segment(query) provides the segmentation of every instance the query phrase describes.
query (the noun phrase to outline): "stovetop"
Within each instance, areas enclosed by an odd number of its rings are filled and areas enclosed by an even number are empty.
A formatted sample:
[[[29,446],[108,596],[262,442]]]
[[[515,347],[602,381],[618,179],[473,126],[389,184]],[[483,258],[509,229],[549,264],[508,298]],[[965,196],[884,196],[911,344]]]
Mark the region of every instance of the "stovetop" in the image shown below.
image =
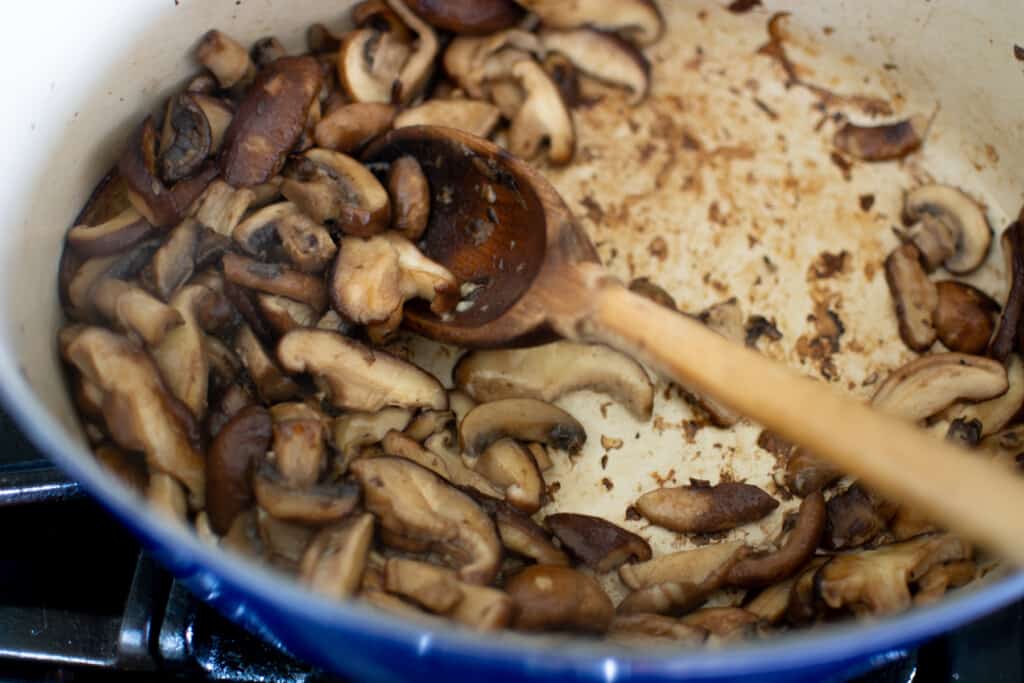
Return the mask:
[[[0,681],[51,681],[110,682],[231,681],[241,683],[336,683],[341,681],[295,659],[237,627],[194,598],[141,551],[132,537],[40,456],[5,415],[0,413],[0,554]],[[850,683],[970,682],[1013,683],[1024,681],[1024,603],[1019,603],[937,639]]]

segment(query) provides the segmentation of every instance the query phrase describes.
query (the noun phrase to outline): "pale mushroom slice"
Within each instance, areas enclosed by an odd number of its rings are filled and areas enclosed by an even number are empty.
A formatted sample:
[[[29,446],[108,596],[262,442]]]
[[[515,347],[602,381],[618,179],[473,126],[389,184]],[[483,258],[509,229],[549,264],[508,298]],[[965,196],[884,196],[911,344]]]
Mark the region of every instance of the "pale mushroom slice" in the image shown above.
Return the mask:
[[[433,99],[401,112],[395,119],[394,128],[425,125],[455,128],[480,137],[489,137],[500,121],[501,113],[498,107],[488,102],[466,99]]]
[[[385,569],[385,587],[387,591],[399,595],[419,604],[431,611],[448,617],[459,623],[481,631],[492,631],[506,627],[511,620],[514,606],[510,597],[500,590],[468,583],[459,580],[454,571],[423,562],[399,558],[388,559]]]
[[[500,497],[500,492],[493,487],[489,480],[466,466],[459,457],[446,451],[428,450],[407,436],[396,431],[387,433],[381,443],[385,454],[406,459],[416,463],[440,476],[452,484],[461,487],[467,487],[489,496]]]
[[[922,264],[927,272],[931,272],[941,266],[943,262],[955,253],[956,245],[954,236],[946,224],[925,214],[918,225],[912,227],[907,237],[919,251]]]
[[[333,221],[343,233],[365,237],[384,231],[390,223],[390,205],[387,192],[370,170],[356,159],[332,150],[312,148],[296,160],[294,177],[285,178],[281,187],[282,194],[300,208],[303,213],[318,223]]]
[[[892,372],[878,388],[872,399],[872,405],[879,410],[910,421],[918,421],[939,413],[957,400],[985,401],[1004,394],[1008,388],[1007,372],[1001,364],[985,357],[954,353],[939,353],[923,356]]]
[[[88,380],[104,391],[103,410],[108,429],[114,440],[125,449],[144,452],[151,470],[173,475],[187,487],[192,504],[199,509],[203,507],[205,487],[205,463],[190,441],[188,427],[183,420],[183,410],[172,408],[173,399],[163,387],[156,367],[143,351],[125,338],[101,328],[90,327],[79,330],[62,351],[65,357]]]
[[[317,125],[315,131],[316,146],[346,154],[358,153],[367,143],[391,129],[396,115],[396,109],[393,105],[379,102],[353,102],[338,107],[323,117]]]
[[[654,0],[577,0],[571,3],[560,0],[516,0],[519,4],[539,17],[544,26],[559,29],[567,29],[589,26],[603,30],[615,32],[640,45],[649,45],[659,40],[664,31],[664,21]]]
[[[256,68],[251,59],[248,50],[234,39],[219,30],[210,30],[202,39],[196,50],[196,57],[200,63],[212,72],[221,88],[227,89],[248,82],[254,77]]]
[[[515,155],[528,160],[537,157],[546,143],[547,147],[547,160],[554,165],[567,164],[574,155],[576,138],[573,119],[556,86],[540,64],[531,60],[520,60],[511,69],[512,77],[526,93],[526,98],[513,118],[508,133],[509,150]]]
[[[425,543],[457,568],[458,577],[464,582],[482,585],[490,583],[498,573],[502,555],[502,547],[493,523],[473,500],[427,469],[401,458],[383,457],[358,460],[349,468],[363,486],[364,503],[368,511],[377,516],[383,529],[400,538],[406,538],[416,543]]]
[[[914,351],[922,352],[929,349],[937,337],[934,321],[934,316],[939,304],[938,291],[934,282],[930,280],[921,262],[921,254],[913,244],[905,243],[890,253],[885,260],[885,268],[886,280],[893,298],[900,336],[906,345]]]
[[[529,631],[566,629],[576,631],[601,633],[607,630],[614,616],[614,607],[610,599],[601,586],[593,577],[567,567],[532,565],[506,580],[505,589],[516,605],[515,628]]]
[[[440,48],[440,43],[434,29],[413,12],[403,0],[385,0],[389,8],[400,17],[410,31],[416,35],[415,47],[399,73],[397,88],[394,96],[398,103],[406,105],[414,101],[422,95],[433,73],[434,64]]]
[[[191,93],[191,99],[203,113],[207,120],[210,130],[210,155],[216,154],[221,150],[226,132],[229,127],[234,116],[234,107],[221,98],[201,93]]]
[[[91,258],[111,255],[132,247],[150,236],[154,227],[134,208],[128,207],[118,214],[97,225],[76,225],[68,231],[66,239],[68,245],[80,255]]]
[[[626,596],[616,608],[619,614],[671,614],[676,615],[688,613],[698,608],[706,602],[712,594],[723,586],[728,574],[739,556],[733,555],[724,563],[713,570],[699,582],[673,581],[658,583],[635,590]]]
[[[847,608],[859,614],[883,615],[905,610],[911,606],[912,600],[908,584],[919,579],[935,566],[948,562],[972,558],[972,549],[957,537],[947,534],[922,536],[905,542],[882,546],[876,549],[840,554],[819,571],[816,580],[817,588],[824,602],[833,609]]]
[[[447,408],[447,395],[442,386],[434,377],[414,365],[378,350],[372,349],[333,332],[309,328],[294,330],[285,335],[278,344],[277,354],[282,366],[290,372],[309,372],[328,393],[332,404],[341,409],[372,412],[391,406],[413,409],[420,408],[443,410]]]
[[[180,315],[184,323],[169,331],[157,345],[151,347],[152,356],[170,392],[186,406],[197,419],[202,419],[206,412],[210,370],[205,349],[205,335],[197,320],[196,310],[205,304],[204,299],[215,296],[214,292],[201,285],[188,285],[180,290],[171,300],[171,305]]]
[[[511,75],[508,71],[515,61],[543,55],[543,47],[535,34],[519,29],[509,29],[486,36],[457,36],[446,49],[443,59],[445,70],[473,100],[483,100],[487,95],[487,82],[493,79],[502,79]]]
[[[568,30],[545,29],[538,34],[545,51],[564,54],[582,73],[598,80],[630,91],[630,103],[637,104],[647,96],[650,83],[650,64],[641,51],[617,35],[587,27]]]
[[[697,610],[681,618],[682,624],[703,630],[709,633],[708,644],[713,646],[723,642],[728,642],[749,637],[757,633],[759,622],[758,617],[745,609],[734,607],[706,607]]]
[[[652,553],[650,546],[643,538],[616,525],[602,518],[589,515],[573,513],[557,513],[546,517],[544,522],[565,549],[581,562],[599,574],[603,574],[614,570],[626,562],[635,561],[645,562],[651,559]]]
[[[255,195],[250,188],[236,188],[221,180],[215,180],[209,185],[204,193],[197,201],[192,212],[195,219],[203,226],[225,237],[231,237],[232,233],[252,203]]]
[[[274,568],[289,574],[297,574],[302,559],[317,532],[314,526],[285,521],[277,518],[257,506],[255,516],[256,525],[266,561]],[[235,521],[242,524],[245,520],[244,515],[240,515]]]
[[[471,457],[479,457],[491,444],[506,437],[525,442],[541,442],[571,453],[577,452],[586,441],[586,433],[582,425],[571,415],[551,404],[534,399],[504,399],[479,405],[469,412],[460,424],[459,433],[463,450]]]
[[[133,332],[151,346],[159,344],[175,329],[181,327],[184,321],[179,311],[156,298],[138,286],[113,278],[103,278],[91,288],[92,304],[102,316],[114,322],[119,328]]]
[[[745,547],[742,542],[736,541],[713,544],[659,556],[645,562],[622,565],[619,569],[619,576],[628,587],[635,590],[669,582],[701,584],[716,570],[730,562],[739,553],[743,552]]]
[[[524,446],[511,439],[501,439],[488,446],[474,463],[474,470],[495,486],[504,491],[504,499],[519,511],[532,515],[540,509],[544,492],[544,481],[532,456]]]
[[[346,481],[331,485],[325,484],[296,488],[289,485],[271,462],[265,460],[255,470],[253,477],[253,491],[259,507],[278,520],[307,525],[320,526],[336,522],[349,515],[359,502],[359,487],[354,482]]]
[[[976,420],[981,423],[980,435],[984,437],[998,432],[1019,414],[1024,404],[1024,364],[1019,354],[1012,354],[1006,363],[1006,372],[1008,387],[1005,393],[989,400],[972,403],[955,404],[943,415],[952,422],[959,420],[966,423]]]
[[[325,528],[316,535],[303,555],[299,567],[300,580],[316,593],[338,600],[352,596],[359,587],[373,538],[374,518],[372,514],[365,513],[334,526]]]
[[[249,326],[244,324],[236,335],[234,344],[238,355],[253,381],[261,399],[268,403],[272,403],[291,399],[300,393],[298,385],[285,375]]]
[[[979,445],[981,450],[992,457],[994,461],[1006,467],[1016,473],[1021,473],[1021,467],[1024,461],[1024,425],[1019,424],[1004,429],[983,439]]]
[[[606,346],[561,341],[533,348],[489,351],[473,351],[460,358],[453,371],[454,384],[480,403],[510,398],[530,398],[552,402],[571,392],[589,390],[609,395],[619,401],[639,419],[648,420],[652,412],[654,387],[643,367],[631,358]]]
[[[419,413],[403,432],[406,436],[421,443],[433,435],[444,432],[449,424],[455,420],[455,414],[450,410],[441,411],[430,410]]]
[[[910,219],[915,221],[927,216],[943,224],[952,234],[955,247],[953,253],[942,262],[949,272],[959,275],[970,273],[979,267],[987,256],[992,240],[992,232],[981,206],[962,191],[952,186],[937,184],[926,184],[908,192],[904,201],[904,212]]]
[[[480,503],[489,511],[495,522],[502,543],[507,550],[529,559],[541,565],[569,566],[570,562],[566,553],[554,544],[548,533],[529,517],[502,501],[488,501]]]
[[[62,289],[62,299],[72,310],[76,317],[87,318],[95,312],[95,295],[93,291],[97,284],[107,279],[130,280],[136,277],[149,261],[159,245],[158,240],[148,240],[124,252],[101,257],[90,258],[79,264],[71,273],[67,274]]]
[[[404,430],[412,419],[412,411],[404,408],[391,407],[372,412],[348,412],[334,419],[332,426],[333,447],[341,454],[340,473],[344,474],[351,462],[355,460],[364,447],[380,443],[389,432]]]
[[[448,391],[449,397],[449,407],[454,413],[456,427],[461,424],[466,415],[479,404],[466,392],[460,389],[456,389]]]
[[[303,403],[282,403],[271,407],[271,414],[274,419],[272,448],[274,453],[274,462],[285,483],[289,486],[300,489],[312,486],[319,480],[326,467],[327,455],[325,416]]]
[[[756,486],[737,482],[725,482],[712,486],[705,482],[691,479],[691,485],[685,486],[660,488],[644,494],[634,504],[639,513],[656,525],[681,533],[710,533],[727,531],[747,523],[761,519],[773,511],[779,505],[778,501]]]

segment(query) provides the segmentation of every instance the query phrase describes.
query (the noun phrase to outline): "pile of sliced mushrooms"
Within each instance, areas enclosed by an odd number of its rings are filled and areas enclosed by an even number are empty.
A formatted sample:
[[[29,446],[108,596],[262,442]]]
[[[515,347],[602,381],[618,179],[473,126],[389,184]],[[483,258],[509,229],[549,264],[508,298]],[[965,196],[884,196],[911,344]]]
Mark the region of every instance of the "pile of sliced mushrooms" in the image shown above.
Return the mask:
[[[650,420],[655,389],[645,368],[608,348],[561,342],[530,349],[468,352],[457,363],[450,383],[381,348],[399,331],[405,302],[423,298],[439,316],[472,302],[472,288],[418,251],[433,202],[458,201],[429,184],[417,160],[407,156],[385,168],[364,166],[358,155],[371,140],[394,128],[423,124],[452,126],[495,140],[519,156],[542,163],[569,164],[575,149],[573,115],[585,78],[623,89],[638,103],[648,91],[649,66],[641,48],[660,39],[664,22],[651,0],[607,2],[366,0],[354,7],[348,33],[310,26],[307,53],[291,56],[273,36],[247,48],[217,30],[207,33],[195,52],[203,70],[167,101],[161,117],[145,119],[66,237],[59,287],[68,322],[58,335],[71,393],[98,460],[168,517],[190,526],[200,538],[294,576],[311,590],[336,599],[357,599],[413,619],[446,619],[468,628],[598,633],[623,644],[703,643],[762,634],[851,614],[881,615],[935,600],[978,574],[970,546],[857,483],[837,488],[841,473],[765,432],[761,445],[787,458],[786,490],[803,501],[781,537],[759,548],[710,536],[765,518],[780,502],[757,486],[732,481],[657,488],[635,500],[635,514],[664,529],[713,539],[696,549],[655,556],[647,540],[603,518],[565,511],[539,518],[549,494],[545,473],[589,438],[581,423],[553,402],[582,388],[608,395],[640,419]],[[979,267],[990,249],[990,230],[979,205],[954,187],[928,185],[906,193],[906,214],[915,224],[884,264],[905,342],[920,353],[941,342],[944,351],[922,356],[881,382],[873,404],[1015,465],[1024,430],[1011,426],[1024,403],[1024,365],[1016,353],[1024,291],[1024,230],[1018,222],[1002,235],[1012,287],[1004,306],[964,282],[932,279],[939,268],[956,277]],[[727,338],[750,340],[734,300],[705,311],[699,318]],[[871,161],[899,155],[874,149],[871,131],[842,129],[835,146]],[[740,417],[712,401],[695,397],[718,427],[729,427]],[[644,278],[631,288],[673,309],[672,297]],[[629,593],[616,606],[598,579],[616,574]]]

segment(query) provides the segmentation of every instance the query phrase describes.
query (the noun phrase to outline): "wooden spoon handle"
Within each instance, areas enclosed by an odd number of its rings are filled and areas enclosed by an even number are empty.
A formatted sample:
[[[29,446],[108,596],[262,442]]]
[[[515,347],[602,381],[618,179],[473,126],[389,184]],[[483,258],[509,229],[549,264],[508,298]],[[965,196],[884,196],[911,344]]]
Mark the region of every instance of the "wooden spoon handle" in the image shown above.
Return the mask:
[[[937,439],[903,421],[878,412],[826,384],[802,377],[787,367],[717,335],[696,320],[673,313],[615,283],[606,283],[595,292],[589,314],[574,327],[579,337],[611,345],[652,366],[695,392],[714,398],[861,479],[896,502],[905,503],[1024,568],[1024,481],[990,460]]]

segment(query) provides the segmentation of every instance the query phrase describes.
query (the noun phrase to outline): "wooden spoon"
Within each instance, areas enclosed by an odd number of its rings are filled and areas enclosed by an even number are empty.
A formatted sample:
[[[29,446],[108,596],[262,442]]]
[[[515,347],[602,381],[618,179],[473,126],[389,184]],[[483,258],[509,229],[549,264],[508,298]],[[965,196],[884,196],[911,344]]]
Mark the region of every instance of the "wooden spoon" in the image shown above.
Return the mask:
[[[411,126],[393,131],[372,145],[363,157],[370,162],[389,162],[408,154],[419,160],[432,189],[430,221],[421,246],[426,254],[451,270],[462,281],[480,285],[472,296],[473,306],[441,320],[424,307],[408,307],[405,320],[411,329],[439,341],[467,347],[501,347],[543,342],[558,337],[606,344],[626,352],[699,394],[710,396],[856,476],[897,502],[905,503],[1024,567],[1024,481],[980,455],[972,454],[928,435],[910,424],[878,412],[822,382],[814,381],[712,332],[695,319],[673,313],[628,290],[600,266],[595,249],[554,188],[538,172],[488,141],[453,129]]]

